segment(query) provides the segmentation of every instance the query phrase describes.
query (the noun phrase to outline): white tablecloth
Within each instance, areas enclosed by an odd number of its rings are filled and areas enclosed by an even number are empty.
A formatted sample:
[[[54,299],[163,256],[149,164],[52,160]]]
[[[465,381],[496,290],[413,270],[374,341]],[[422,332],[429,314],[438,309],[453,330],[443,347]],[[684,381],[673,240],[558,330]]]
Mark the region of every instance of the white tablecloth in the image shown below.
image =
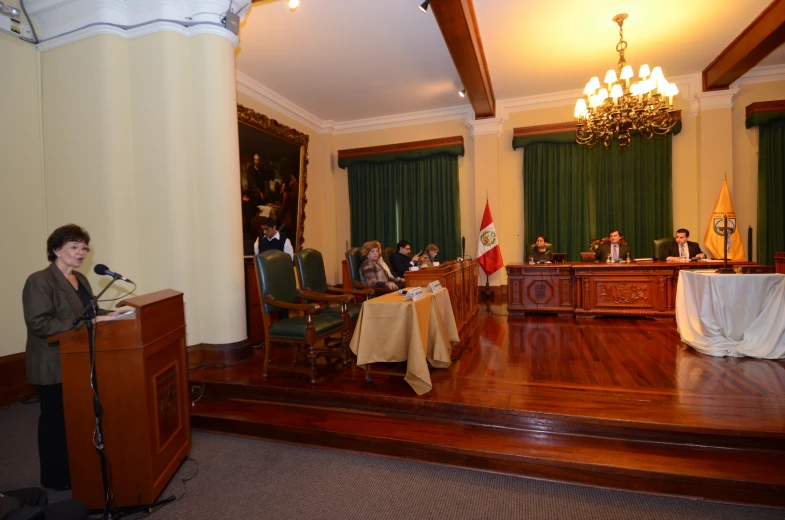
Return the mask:
[[[679,275],[676,299],[676,322],[682,341],[703,353],[714,356],[751,357],[772,359],[785,358],[785,274],[738,274],[730,275],[682,270]]]

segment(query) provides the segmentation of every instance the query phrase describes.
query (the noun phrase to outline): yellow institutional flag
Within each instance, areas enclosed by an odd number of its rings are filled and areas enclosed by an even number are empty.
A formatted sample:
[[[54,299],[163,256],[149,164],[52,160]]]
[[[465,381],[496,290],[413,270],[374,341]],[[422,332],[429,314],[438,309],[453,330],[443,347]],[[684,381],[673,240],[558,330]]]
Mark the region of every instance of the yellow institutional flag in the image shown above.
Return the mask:
[[[730,237],[728,243],[728,260],[743,261],[745,260],[744,248],[741,235],[738,231],[737,226],[737,220],[733,207],[727,184],[725,179],[710,219],[704,238],[704,242],[715,258],[724,258],[724,231],[720,229],[724,226],[724,219],[727,215]]]

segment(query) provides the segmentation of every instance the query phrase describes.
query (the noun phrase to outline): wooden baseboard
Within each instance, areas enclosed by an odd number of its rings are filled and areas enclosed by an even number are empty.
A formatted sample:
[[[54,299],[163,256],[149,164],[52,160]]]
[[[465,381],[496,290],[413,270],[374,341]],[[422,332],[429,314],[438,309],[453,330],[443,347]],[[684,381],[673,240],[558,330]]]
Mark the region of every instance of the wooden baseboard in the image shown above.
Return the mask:
[[[25,352],[0,357],[0,406],[6,406],[12,403],[20,401],[36,394],[36,388],[28,383],[26,375]]]
[[[203,343],[187,347],[188,363],[189,370],[210,367],[222,367],[234,365],[253,358],[253,343],[247,339],[242,341],[228,344],[207,344]]]

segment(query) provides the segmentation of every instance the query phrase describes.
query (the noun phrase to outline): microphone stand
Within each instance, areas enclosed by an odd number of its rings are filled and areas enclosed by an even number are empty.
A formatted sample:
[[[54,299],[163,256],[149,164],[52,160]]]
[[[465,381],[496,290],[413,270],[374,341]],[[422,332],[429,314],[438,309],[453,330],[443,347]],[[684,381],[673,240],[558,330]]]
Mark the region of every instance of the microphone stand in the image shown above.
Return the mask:
[[[714,271],[719,274],[735,274],[735,271],[731,268],[728,267],[728,252],[729,232],[731,229],[728,225],[727,214],[724,218],[724,227],[718,229],[723,230],[724,236],[724,264],[723,268]]]
[[[75,327],[80,321],[84,321],[87,329],[89,357],[91,366],[90,377],[90,385],[93,391],[93,406],[96,423],[93,439],[93,443],[99,456],[105,501],[105,505],[102,514],[102,519],[107,520],[144,511],[152,512],[153,507],[175,501],[175,496],[151,504],[132,506],[113,509],[111,505],[112,496],[110,488],[111,484],[109,475],[108,462],[104,446],[102,423],[103,412],[99,396],[95,356],[95,333],[96,327],[93,321],[98,311],[98,302],[100,298],[118,278],[113,276],[112,281],[96,296],[89,303],[83,310],[80,316],[75,319],[73,323]]]

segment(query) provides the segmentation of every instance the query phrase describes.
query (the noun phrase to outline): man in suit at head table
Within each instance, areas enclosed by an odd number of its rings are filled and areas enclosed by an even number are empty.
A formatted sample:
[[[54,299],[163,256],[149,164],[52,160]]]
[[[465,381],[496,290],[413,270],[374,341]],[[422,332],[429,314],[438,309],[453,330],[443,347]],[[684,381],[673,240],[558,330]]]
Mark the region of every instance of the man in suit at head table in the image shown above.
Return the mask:
[[[675,237],[675,241],[664,248],[660,259],[670,261],[679,261],[683,258],[697,258],[702,259],[707,256],[702,252],[698,243],[688,241],[689,233],[687,229],[681,228],[676,231]]]
[[[609,254],[612,262],[621,262],[625,261],[628,255],[632,257],[629,245],[621,243],[621,236],[619,230],[615,229],[610,231],[609,236],[609,241],[600,245],[595,252],[595,256],[598,261],[606,261]]]

